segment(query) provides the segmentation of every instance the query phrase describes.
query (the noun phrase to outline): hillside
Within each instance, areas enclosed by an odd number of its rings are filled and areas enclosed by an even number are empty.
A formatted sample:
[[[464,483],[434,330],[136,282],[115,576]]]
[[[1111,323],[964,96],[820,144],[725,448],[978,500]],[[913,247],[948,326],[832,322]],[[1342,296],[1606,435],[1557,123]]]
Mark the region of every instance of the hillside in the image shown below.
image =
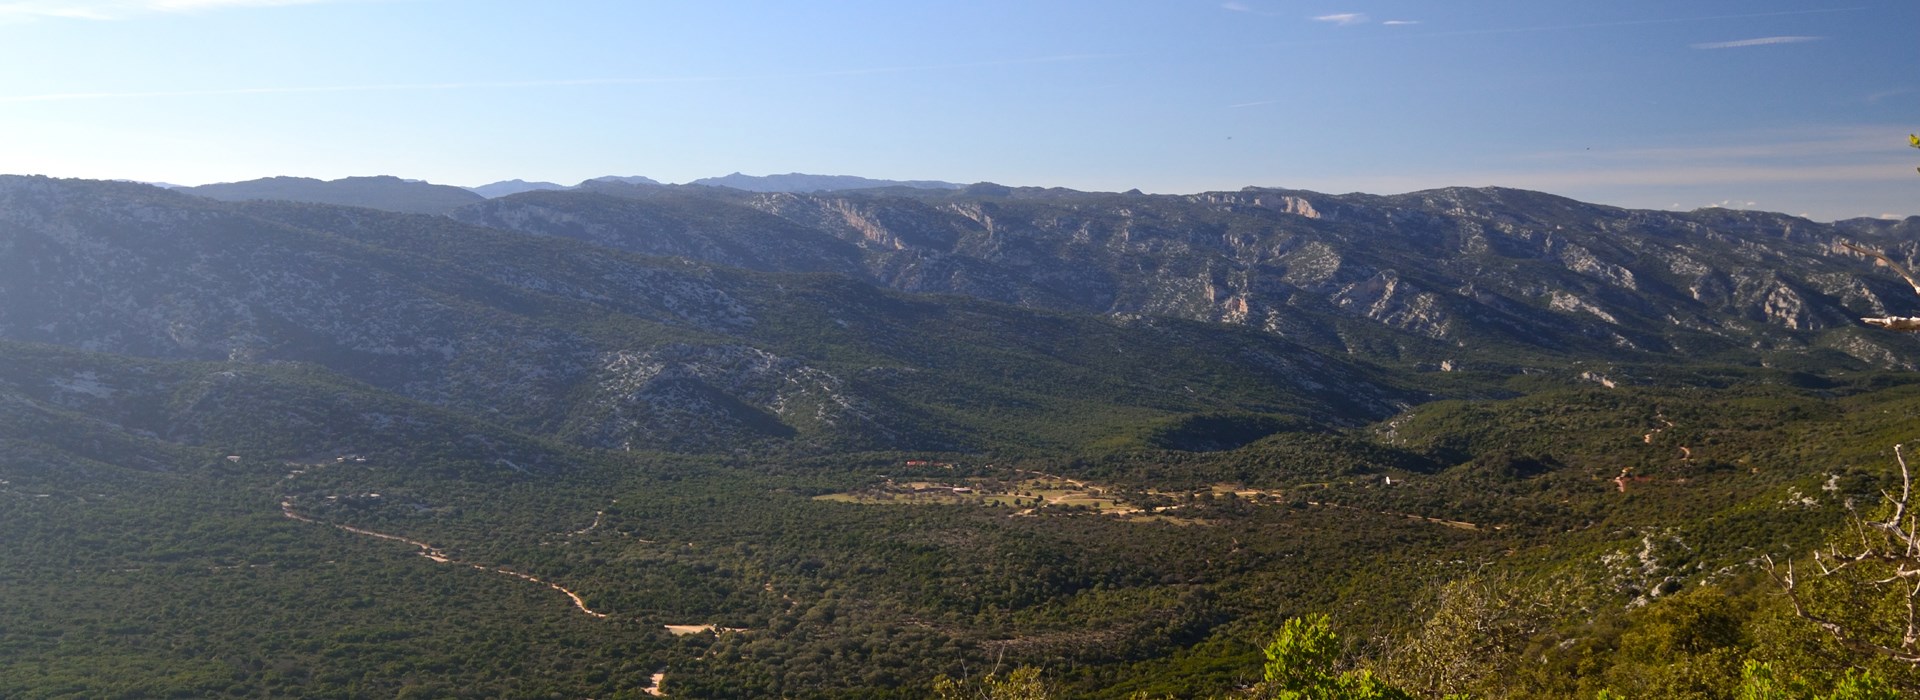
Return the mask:
[[[1910,436],[1920,397],[1914,338],[1857,327],[1853,315],[1912,312],[1919,302],[1898,278],[1832,245],[1841,239],[1913,257],[1912,222],[1815,223],[1768,213],[1623,211],[1524,191],[1451,189],[1389,197],[1256,190],[1174,197],[995,188],[798,195],[613,182],[503,196],[434,215],[295,201],[228,202],[129,183],[0,176],[0,547],[0,694],[9,697],[928,697],[941,674],[976,682],[992,667],[1040,666],[1056,697],[1240,697],[1261,678],[1262,649],[1287,618],[1325,612],[1348,641],[1342,660],[1425,697],[1467,691],[1478,697],[1730,697],[1750,659],[1826,693],[1849,668],[1920,689],[1913,668],[1846,648],[1794,613],[1760,563],[1804,557],[1855,513],[1879,508],[1898,483],[1889,448]]]
[[[977,187],[953,193],[789,194],[749,195],[691,188],[616,193],[633,201],[618,204],[577,192],[503,198],[453,212],[456,219],[543,235],[570,236],[632,251],[689,257],[755,269],[851,272],[872,283],[915,293],[957,294],[1031,307],[1095,314],[1168,316],[1251,327],[1337,352],[1439,367],[1502,366],[1574,356],[1598,359],[1654,356],[1904,368],[1915,366],[1911,346],[1863,330],[1852,321],[1859,316],[1913,313],[1920,302],[1892,275],[1861,275],[1864,259],[1835,245],[1844,239],[1911,258],[1916,245],[1895,226],[1857,222],[1822,224],[1778,214],[1713,210],[1679,213],[1615,209],[1525,191],[1454,189],[1387,197],[1262,190],[1175,197]]]
[[[985,449],[998,444],[1058,444],[1076,430],[1093,440],[1144,417],[1207,410],[1285,412],[1343,424],[1380,417],[1417,392],[1369,367],[1302,348],[1282,338],[1190,324],[1065,316],[955,298],[910,298],[833,277],[757,274],[478,228],[439,218],[295,204],[219,205],[136,186],[16,179],[0,184],[0,213],[10,225],[9,245],[34,255],[12,257],[0,294],[11,314],[0,318],[0,337],[137,356],[315,363],[401,395],[489,417],[521,429],[560,432],[591,445],[711,448],[724,444],[795,443],[835,448]],[[984,400],[1001,405],[1002,416],[973,412]],[[979,436],[1010,427],[1015,433],[989,441]]]

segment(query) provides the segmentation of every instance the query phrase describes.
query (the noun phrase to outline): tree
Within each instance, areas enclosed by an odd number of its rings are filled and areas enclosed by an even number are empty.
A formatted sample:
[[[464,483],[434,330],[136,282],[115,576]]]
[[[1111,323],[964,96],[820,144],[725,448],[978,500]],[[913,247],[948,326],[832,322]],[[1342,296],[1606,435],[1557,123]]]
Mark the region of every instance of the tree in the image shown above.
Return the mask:
[[[935,678],[933,684],[934,697],[940,700],[1046,700],[1053,695],[1039,668],[1031,666],[1020,666],[1002,677],[995,673],[990,673],[977,680],[964,679],[956,680],[944,675]]]
[[[1770,664],[1750,660],[1745,663],[1741,684],[1735,692],[1735,700],[1897,700],[1900,696],[1890,685],[1870,672],[1849,671],[1835,685],[1831,694],[1817,695],[1807,689],[1800,679],[1778,675]]]
[[[1920,531],[1909,508],[1913,494],[1911,475],[1900,444],[1893,449],[1903,480],[1898,498],[1884,491],[1878,517],[1863,515],[1849,499],[1847,506],[1850,513],[1844,534],[1831,538],[1825,549],[1812,554],[1813,577],[1789,559],[1782,566],[1769,556],[1762,559],[1767,571],[1787,596],[1797,616],[1819,627],[1845,648],[1866,655],[1920,666],[1920,555]]]
[[[1589,583],[1562,578],[1545,583],[1521,581],[1509,575],[1475,574],[1446,583],[1439,590],[1431,614],[1420,628],[1397,642],[1383,669],[1383,675],[1399,686],[1429,696],[1471,693],[1493,694],[1493,686],[1510,677],[1502,668],[1514,663],[1530,642],[1562,616],[1588,614],[1583,599],[1591,595]]]
[[[1411,700],[1411,695],[1377,680],[1369,670],[1335,672],[1341,649],[1337,635],[1332,631],[1327,615],[1321,614],[1287,620],[1276,637],[1264,650],[1267,661],[1264,667],[1263,680],[1254,690],[1255,697],[1279,700]]]

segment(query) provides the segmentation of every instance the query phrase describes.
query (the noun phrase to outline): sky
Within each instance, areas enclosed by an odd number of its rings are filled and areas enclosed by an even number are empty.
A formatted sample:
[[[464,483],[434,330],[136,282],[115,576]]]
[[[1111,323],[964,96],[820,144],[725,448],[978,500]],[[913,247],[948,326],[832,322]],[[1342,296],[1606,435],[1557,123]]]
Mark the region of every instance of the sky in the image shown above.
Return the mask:
[[[1311,0],[785,0],[0,0],[0,168],[0,172],[201,184],[287,174],[323,178],[383,174],[468,186],[515,178],[568,183],[603,175],[645,175],[670,183],[736,172],[758,175],[794,172],[1176,194],[1263,186],[1381,194],[1448,186],[1519,186],[1617,206],[1688,210],[1709,205],[1777,211],[1818,219],[1920,215],[1920,151],[1906,146],[1920,119],[1920,2],[1763,0]]]

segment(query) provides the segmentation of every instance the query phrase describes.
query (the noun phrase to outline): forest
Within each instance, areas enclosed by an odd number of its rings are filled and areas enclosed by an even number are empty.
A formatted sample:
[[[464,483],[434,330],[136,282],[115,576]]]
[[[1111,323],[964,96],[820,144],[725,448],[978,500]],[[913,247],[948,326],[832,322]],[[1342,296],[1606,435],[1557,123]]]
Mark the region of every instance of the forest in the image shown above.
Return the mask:
[[[713,456],[586,450],[532,438],[456,436],[474,425],[421,407],[380,406],[412,439],[338,432],[302,436],[258,415],[263,405],[234,405],[192,446],[150,436],[186,430],[160,406],[147,436],[42,404],[10,403],[0,510],[5,529],[2,690],[10,697],[363,697],[572,696],[1079,697],[1890,697],[1916,683],[1904,580],[1911,531],[1896,453],[1920,406],[1920,385],[1906,374],[1869,372],[1810,385],[1802,375],[1763,371],[1687,387],[1542,386],[1511,399],[1434,402],[1353,430],[1259,421],[1276,431],[1231,449],[1188,451],[1155,446],[1195,425],[1150,426],[1137,438],[1066,455],[1016,447],[999,454],[887,452]],[[1163,508],[1161,519],[1034,494],[1023,501],[830,499],[892,483],[1000,484],[1018,494],[1034,472],[1071,480],[1117,504]],[[245,395],[292,410],[367,411],[321,379],[283,370]],[[76,352],[16,347],[10,378],[97,363],[96,377],[132,369]],[[1320,682],[1275,681],[1274,664],[1310,667]],[[1200,426],[1232,434],[1249,421],[1219,418]],[[141,373],[215,371],[162,363]],[[315,452],[306,442],[362,448]]]

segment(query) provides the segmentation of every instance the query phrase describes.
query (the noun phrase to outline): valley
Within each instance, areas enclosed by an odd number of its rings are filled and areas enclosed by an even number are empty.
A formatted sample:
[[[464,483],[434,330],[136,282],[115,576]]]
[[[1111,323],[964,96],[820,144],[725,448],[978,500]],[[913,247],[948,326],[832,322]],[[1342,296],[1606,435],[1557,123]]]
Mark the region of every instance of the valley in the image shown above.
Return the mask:
[[[1913,669],[1854,653],[1796,615],[1757,562],[1807,557],[1898,482],[1889,457],[1920,417],[1920,344],[1854,321],[1920,308],[1902,281],[1836,243],[1859,242],[1909,262],[1918,251],[1910,222],[1816,222],[1757,212],[1621,210],[1508,189],[1451,189],[1388,197],[1254,190],[1173,197],[976,186],[793,194],[619,182],[510,194],[421,215],[337,203],[216,200],[127,183],[0,177],[0,560],[0,694],[9,697],[928,697],[938,676],[983,683],[986,669],[1036,668],[1057,697],[1240,697],[1262,680],[1263,648],[1290,619],[1325,613],[1347,643],[1341,657],[1421,696],[1723,697],[1751,658],[1829,686],[1840,669],[1868,669],[1910,688]]]

